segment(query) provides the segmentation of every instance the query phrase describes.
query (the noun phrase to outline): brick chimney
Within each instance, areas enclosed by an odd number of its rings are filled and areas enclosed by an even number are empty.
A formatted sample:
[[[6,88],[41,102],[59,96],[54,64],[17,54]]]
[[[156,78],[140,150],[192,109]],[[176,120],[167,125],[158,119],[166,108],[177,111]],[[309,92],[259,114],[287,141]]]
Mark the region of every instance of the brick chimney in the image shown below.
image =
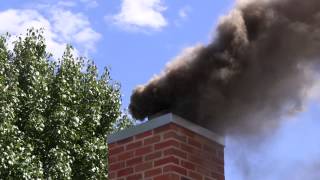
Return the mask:
[[[219,136],[212,132],[204,128],[185,120],[179,116],[169,113],[153,119],[145,123],[123,131],[110,135],[108,139],[109,151],[109,180],[138,180],[142,179],[147,180],[224,180],[224,138]]]

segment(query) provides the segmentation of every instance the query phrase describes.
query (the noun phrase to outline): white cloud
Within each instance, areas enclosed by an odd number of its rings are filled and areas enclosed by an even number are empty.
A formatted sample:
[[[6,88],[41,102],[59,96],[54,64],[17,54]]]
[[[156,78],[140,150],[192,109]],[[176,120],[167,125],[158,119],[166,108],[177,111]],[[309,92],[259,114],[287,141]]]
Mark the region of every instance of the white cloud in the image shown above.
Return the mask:
[[[185,6],[181,8],[178,12],[179,17],[182,19],[186,19],[191,11],[191,7],[189,6]]]
[[[111,20],[116,24],[123,28],[128,29],[144,29],[159,30],[165,27],[168,23],[162,13],[166,10],[166,8],[161,1],[162,0],[122,0],[121,11],[117,14],[111,17]],[[106,19],[110,19],[110,17],[106,15]]]
[[[38,29],[40,28],[44,28],[44,35],[48,49],[48,51],[53,53],[54,58],[59,58],[63,53],[68,42],[74,45],[76,49],[75,52],[81,52],[80,54],[86,55],[90,52],[95,50],[95,45],[101,37],[101,35],[92,29],[88,20],[85,16],[79,13],[75,14],[70,11],[58,8],[53,8],[48,10],[49,14],[42,14],[39,10],[31,9],[11,9],[0,12],[0,34],[8,32],[14,36],[21,35],[25,34],[27,29],[33,27]]]
[[[320,75],[317,75],[318,80],[315,80],[315,81],[311,88],[308,92],[309,99],[310,97],[311,99],[320,101],[320,79],[319,81]]]
[[[306,87],[304,90],[304,94],[307,102],[308,101],[316,101],[320,102],[320,66],[314,66],[314,64],[307,66],[306,67],[304,70],[304,74],[307,80],[306,82],[305,80],[306,86]]]
[[[94,51],[95,49],[95,45],[97,42],[101,37],[101,35],[92,29],[88,20],[83,14],[79,13],[75,14],[70,11],[68,11],[60,9],[56,9],[52,11],[52,17],[51,19],[54,31],[61,36],[59,39],[61,41],[75,42],[77,44],[82,44],[80,45],[84,47],[85,54],[87,54],[89,50],[90,51]]]
[[[12,35],[15,36],[19,35],[23,35],[25,34],[27,29],[33,27],[38,29],[40,28],[44,28],[45,30],[44,35],[46,39],[48,48],[56,57],[58,57],[62,55],[66,45],[66,43],[57,42],[55,39],[57,35],[53,32],[50,22],[44,17],[36,11],[34,10],[19,10],[11,9],[1,12],[0,13],[0,24],[2,24],[2,26],[0,26],[0,33],[2,34],[8,32]]]
[[[188,19],[190,12],[191,14],[192,8],[188,5],[186,5],[182,7],[178,10],[178,19],[177,17],[174,21],[174,23],[177,27],[181,27],[186,20]]]
[[[79,44],[81,44],[89,51],[95,51],[95,45],[97,41],[101,38],[101,35],[93,30],[93,29],[88,27],[86,28],[85,28],[81,31],[80,31],[74,35],[75,41],[76,42]]]

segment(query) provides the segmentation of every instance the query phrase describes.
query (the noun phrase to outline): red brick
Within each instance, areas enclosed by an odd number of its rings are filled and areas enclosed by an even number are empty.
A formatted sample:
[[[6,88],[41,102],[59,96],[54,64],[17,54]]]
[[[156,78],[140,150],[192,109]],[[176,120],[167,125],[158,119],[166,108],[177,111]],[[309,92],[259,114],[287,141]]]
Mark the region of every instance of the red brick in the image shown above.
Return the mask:
[[[219,159],[215,157],[214,156],[211,160],[219,164],[224,165],[224,159]]]
[[[154,144],[155,143],[160,142],[160,135],[156,135],[156,136],[151,137],[144,140],[144,145]]]
[[[116,178],[116,173],[109,173],[108,175],[108,179]]]
[[[216,180],[218,179],[214,179],[209,177],[205,177],[205,180]]]
[[[175,132],[172,131],[168,132],[163,135],[164,139],[172,138],[177,140],[181,142],[186,142],[187,137],[182,135],[179,135]]]
[[[120,145],[126,144],[132,141],[133,141],[133,137],[128,137],[128,138],[118,141],[117,144]]]
[[[158,158],[160,158],[162,156],[162,152],[160,151],[156,152],[155,152],[151,154],[145,156],[145,161],[152,160]]]
[[[211,153],[216,153],[216,148],[206,144],[203,145],[203,150],[208,152]]]
[[[155,144],[155,150],[162,149],[168,147],[179,147],[179,143],[177,141],[173,140],[169,140],[167,141],[161,142],[157,144]]]
[[[186,161],[182,160],[181,162],[181,166],[182,166],[187,169],[191,170],[195,170],[195,165],[193,163]]]
[[[188,177],[189,175],[192,179],[197,180],[202,180],[203,178],[204,177],[200,174],[195,172],[189,171],[188,173]]]
[[[221,174],[224,174],[224,166],[217,166],[217,172]]]
[[[193,154],[195,151],[195,150],[192,146],[184,144],[185,143],[180,143],[181,149],[189,153]]]
[[[139,142],[134,142],[129,144],[126,146],[126,150],[131,150],[142,146],[142,141],[137,141]]]
[[[117,143],[111,143],[109,144],[108,145],[109,150],[110,149],[114,148],[118,146]]]
[[[109,150],[109,155],[115,155],[120,153],[124,151],[124,147],[122,146],[115,148]]]
[[[171,128],[171,124],[167,124],[167,125],[162,126],[155,129],[154,130],[154,134],[158,134],[166,131],[173,130]]]
[[[211,176],[211,174],[210,170],[209,170],[204,167],[199,167],[199,165],[196,169],[196,173],[197,172],[205,176]]]
[[[109,171],[115,171],[121,169],[125,167],[125,163],[123,162],[118,162],[120,163],[116,163],[109,165]]]
[[[202,149],[202,144],[195,140],[191,138],[188,138],[188,144],[189,144],[197,148]]]
[[[127,169],[123,169],[119,171],[118,170],[117,177],[119,177],[126,176],[133,173],[133,168],[125,168]]]
[[[126,161],[126,165],[127,167],[130,166],[137,164],[142,163],[142,157],[137,157]]]
[[[167,172],[174,172],[178,173],[182,175],[187,175],[187,170],[181,167],[175,165],[169,164],[171,165],[168,165],[163,168],[164,173]]]
[[[180,177],[178,175],[174,174],[163,174],[165,175],[158,176],[153,179],[155,180],[180,180]]]
[[[147,177],[150,177],[158,175],[162,173],[162,168],[158,168],[156,169],[152,169],[145,172],[144,175],[145,179]]]
[[[217,162],[215,161],[211,161],[212,157],[212,155],[204,151],[197,151],[199,152],[195,154],[199,154],[197,157],[202,159],[203,160],[203,164],[207,165],[208,166],[215,166]]]
[[[220,180],[224,179],[224,175],[223,175],[216,173],[211,173],[211,177],[215,178],[216,179]]]
[[[153,131],[151,130],[149,131],[147,131],[139,134],[135,136],[135,139],[139,139],[147,137],[152,135],[153,133]]]
[[[170,123],[171,127],[170,125],[171,129],[172,129],[176,131],[179,131],[181,128],[181,126],[174,123]]]
[[[218,153],[218,158],[220,159],[224,159],[224,151],[223,150],[219,150]]]
[[[117,156],[110,156],[109,154],[108,159],[108,164],[112,164],[117,162],[118,160]]]
[[[125,179],[128,180],[142,180],[143,178],[142,179],[142,174],[137,174],[129,176]]]
[[[118,160],[121,161],[129,159],[133,157],[134,156],[134,152],[132,150],[131,152],[127,152],[123,153],[118,156]]]
[[[204,164],[204,160],[200,158],[197,154],[192,154],[188,156],[188,160],[189,160],[194,163],[199,165],[203,165]]]
[[[181,177],[181,179],[179,180],[192,180],[186,177]]]
[[[172,148],[165,150],[164,153],[165,156],[170,155],[174,155],[182,158],[185,159],[187,158],[187,154],[184,152],[183,152],[180,150],[173,148]]]
[[[181,133],[186,135],[187,136],[191,138],[193,138],[197,135],[195,133],[185,128],[181,127],[180,130]]]
[[[154,166],[158,166],[169,163],[179,164],[179,160],[176,158],[172,156],[171,156],[169,157],[168,157],[157,160],[154,162]]]
[[[138,156],[144,155],[148,153],[152,152],[153,149],[152,146],[146,146],[148,147],[143,147],[139,149],[138,149],[135,151],[135,155]]]
[[[116,180],[138,180],[142,179],[147,180],[203,180],[207,178],[211,180],[224,180],[224,146],[221,145],[214,142],[174,123],[170,123],[170,124],[148,131],[138,134],[134,136],[109,145],[109,155],[108,159],[109,165],[109,174],[108,179]]]
[[[146,163],[140,164],[134,167],[136,168],[134,168],[135,172],[137,172],[144,171],[152,168],[153,166],[153,162],[148,162]]]

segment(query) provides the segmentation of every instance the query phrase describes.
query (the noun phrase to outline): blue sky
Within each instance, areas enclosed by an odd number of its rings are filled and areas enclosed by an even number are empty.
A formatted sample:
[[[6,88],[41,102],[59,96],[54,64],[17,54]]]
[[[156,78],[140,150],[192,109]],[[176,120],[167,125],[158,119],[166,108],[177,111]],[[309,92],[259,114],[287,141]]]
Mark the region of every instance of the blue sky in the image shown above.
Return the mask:
[[[67,42],[73,44],[76,50],[75,54],[86,56],[95,61],[101,71],[106,66],[110,66],[112,78],[122,84],[123,108],[127,107],[132,89],[137,85],[145,83],[155,74],[159,73],[169,61],[181,52],[184,48],[198,44],[207,44],[213,37],[215,28],[221,16],[226,14],[235,5],[233,0],[216,1],[208,0],[197,1],[187,0],[110,0],[106,1],[98,0],[59,1],[51,0],[12,0],[0,2],[0,33],[8,32],[14,35],[23,34],[27,28],[32,26],[37,28],[44,27],[47,40],[48,47],[55,57],[59,57],[62,53]],[[319,126],[320,108],[319,104],[320,96],[320,85],[316,85],[308,93],[304,111],[293,117],[285,117],[283,125],[258,145],[253,147],[249,139],[227,139],[226,154],[226,180],[246,180],[309,179],[313,180],[320,179],[320,137]]]

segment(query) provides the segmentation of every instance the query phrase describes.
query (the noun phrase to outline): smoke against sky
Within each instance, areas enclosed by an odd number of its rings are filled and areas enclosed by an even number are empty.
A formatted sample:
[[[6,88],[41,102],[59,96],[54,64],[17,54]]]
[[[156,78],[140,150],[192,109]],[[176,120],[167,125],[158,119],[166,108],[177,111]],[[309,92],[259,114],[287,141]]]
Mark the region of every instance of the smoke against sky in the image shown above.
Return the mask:
[[[222,17],[216,31],[216,35],[212,42],[207,45],[199,45],[189,48],[167,65],[164,71],[150,80],[146,85],[138,86],[133,92],[129,108],[132,115],[138,119],[142,119],[162,111],[170,111],[205,127],[209,127],[216,132],[223,134],[229,133],[255,134],[274,129],[278,126],[283,116],[295,114],[301,110],[308,91],[313,82],[312,73],[314,67],[319,66],[320,49],[320,1],[316,0],[303,1],[299,0],[271,0],[267,1],[239,1],[234,9],[227,15]]]
[[[320,169],[320,146],[318,128],[320,125],[318,118],[320,114],[318,106],[310,106],[309,104],[310,109],[290,118],[286,121],[282,122],[281,126],[271,135],[270,135],[262,141],[259,138],[254,141],[254,137],[248,138],[249,137],[238,136],[228,137],[225,152],[226,156],[226,179],[247,180],[298,180],[302,179],[313,180],[318,180],[320,176],[319,167]]]

